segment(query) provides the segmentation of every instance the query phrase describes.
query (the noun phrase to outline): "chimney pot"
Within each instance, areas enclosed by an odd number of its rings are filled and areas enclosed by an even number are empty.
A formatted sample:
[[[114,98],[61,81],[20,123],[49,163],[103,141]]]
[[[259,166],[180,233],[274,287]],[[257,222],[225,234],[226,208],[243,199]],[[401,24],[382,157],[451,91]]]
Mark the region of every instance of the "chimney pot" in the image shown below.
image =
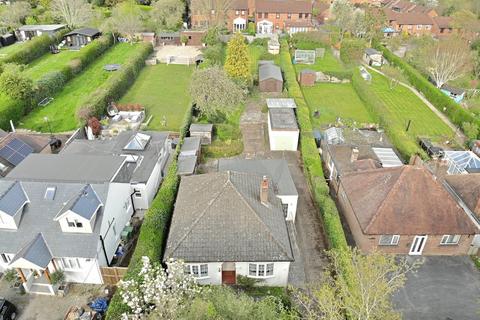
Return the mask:
[[[263,176],[262,183],[261,181],[260,196],[260,200],[262,204],[267,204],[268,202],[268,196],[269,182],[267,176]]]
[[[354,162],[358,160],[359,153],[359,149],[356,147],[355,146],[352,150],[351,158],[351,162]]]

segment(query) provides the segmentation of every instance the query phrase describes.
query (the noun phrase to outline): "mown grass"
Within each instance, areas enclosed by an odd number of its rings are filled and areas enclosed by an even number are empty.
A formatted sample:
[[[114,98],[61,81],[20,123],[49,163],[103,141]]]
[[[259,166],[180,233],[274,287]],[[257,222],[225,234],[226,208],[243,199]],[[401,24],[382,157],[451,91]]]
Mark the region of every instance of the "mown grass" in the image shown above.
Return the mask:
[[[48,117],[51,128],[53,132],[60,132],[73,130],[77,127],[76,110],[82,106],[83,101],[89,97],[97,88],[111,77],[115,73],[106,71],[102,68],[107,64],[121,64],[137,49],[136,45],[121,43],[105,52],[98,60],[93,63],[78,76],[68,82],[61,92],[55,96],[53,101],[45,107],[39,107],[23,118],[20,124],[21,127],[31,129],[42,132],[48,132],[49,128],[43,117]]]
[[[269,53],[266,45],[250,44],[248,47],[250,59],[251,68],[251,72],[253,77],[256,77],[258,73],[258,61],[261,60],[273,60],[275,64],[279,65],[279,55],[273,55]]]
[[[331,123],[335,123],[337,118],[341,118],[345,122],[356,122],[359,124],[373,122],[373,119],[358,96],[350,83],[339,84],[327,83],[321,83],[311,87],[304,87],[303,92],[310,109],[311,114],[318,110],[319,114],[318,118],[312,116],[312,123],[314,127],[318,128]]]
[[[81,51],[63,50],[60,53],[56,54],[47,53],[41,57],[31,62],[24,71],[27,76],[34,80],[37,80],[47,73],[56,71],[60,71],[63,67],[68,65],[71,60],[77,58]]]
[[[317,71],[328,72],[342,72],[346,70],[346,69],[342,62],[333,55],[331,49],[327,48],[323,58],[317,57],[314,64],[296,64],[295,66],[297,73],[305,69],[309,69]]]
[[[142,71],[134,84],[124,96],[119,103],[138,103],[146,107],[147,117],[152,115],[153,117],[149,125],[149,129],[154,130],[171,131],[178,132],[182,123],[185,114],[191,103],[189,92],[190,79],[194,69],[194,66],[172,65],[160,64],[153,66],[146,66]]]
[[[0,60],[16,52],[21,49],[21,48],[24,43],[22,42],[18,42],[9,46],[3,47],[0,48]]]

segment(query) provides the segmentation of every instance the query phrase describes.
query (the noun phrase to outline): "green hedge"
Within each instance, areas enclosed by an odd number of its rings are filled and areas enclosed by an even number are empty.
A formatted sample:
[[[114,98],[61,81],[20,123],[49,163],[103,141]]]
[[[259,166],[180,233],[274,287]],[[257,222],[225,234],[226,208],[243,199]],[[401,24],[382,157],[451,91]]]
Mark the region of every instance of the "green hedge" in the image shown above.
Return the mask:
[[[400,153],[404,159],[408,160],[412,155],[417,154],[421,155],[424,159],[428,157],[423,150],[419,147],[413,138],[406,133],[402,127],[390,120],[395,118],[395,115],[389,113],[388,109],[383,102],[369,86],[369,85],[361,76],[359,70],[356,70],[353,75],[352,82],[353,87],[357,94],[364,103],[369,112],[376,122],[378,122],[385,131],[389,139]]]
[[[8,63],[27,64],[36,59],[40,57],[46,53],[50,51],[50,46],[58,43],[68,31],[63,31],[52,37],[48,35],[37,36],[23,44],[22,45],[21,49],[10,55],[0,60],[1,63]]]
[[[95,91],[92,93],[82,107],[88,109],[92,115],[99,116],[103,114],[107,105],[112,101],[120,99],[133,83],[145,65],[145,59],[152,53],[153,49],[152,45],[149,43],[143,43],[139,45],[139,49],[126,61],[122,65],[120,70],[119,70]]]
[[[181,138],[181,143],[178,145],[174,155],[174,159],[169,167],[167,175],[162,184],[158,193],[152,203],[146,214],[142,224],[139,236],[125,279],[131,279],[137,274],[142,265],[141,258],[146,256],[155,261],[161,260],[166,243],[165,243],[177,193],[180,179],[177,175],[177,159],[180,146],[187,132],[191,122],[192,116],[192,107],[186,113],[180,132]],[[121,318],[122,313],[127,312],[128,308],[122,301],[118,291],[112,299],[109,305],[106,316],[106,320],[116,320]]]
[[[10,130],[10,119],[15,123],[19,121],[23,116],[25,112],[25,103],[21,101],[10,99],[12,98],[5,98],[5,99],[0,106],[0,128],[4,130]]]
[[[382,52],[384,56],[391,64],[400,68],[404,73],[412,85],[419,91],[439,110],[447,115],[454,124],[463,129],[463,123],[471,123],[476,125],[480,130],[480,118],[476,118],[473,114],[464,109],[450,98],[443,93],[430,82],[417,70],[402,59],[398,57],[385,47],[378,43],[376,46]]]
[[[282,39],[281,64],[287,89],[290,97],[295,99],[297,106],[297,118],[301,130],[300,139],[300,148],[302,155],[304,165],[304,169],[307,179],[310,183],[315,201],[319,208],[321,213],[330,247],[337,249],[343,249],[347,247],[347,243],[338,211],[334,202],[329,195],[329,188],[324,176],[321,159],[312,134],[312,127],[309,108],[304,98],[303,93],[296,79],[296,75],[286,41]]]

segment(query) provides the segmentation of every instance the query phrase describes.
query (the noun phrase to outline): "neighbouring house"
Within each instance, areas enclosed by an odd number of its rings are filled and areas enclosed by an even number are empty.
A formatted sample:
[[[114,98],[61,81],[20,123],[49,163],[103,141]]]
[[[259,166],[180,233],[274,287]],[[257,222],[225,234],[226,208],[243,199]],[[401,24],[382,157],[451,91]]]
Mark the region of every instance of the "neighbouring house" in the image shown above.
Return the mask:
[[[83,155],[105,155],[125,158],[127,164],[120,173],[126,183],[130,184],[130,192],[134,209],[148,209],[156,193],[161,182],[166,174],[166,167],[167,161],[171,153],[171,141],[167,132],[141,131],[143,132],[129,131],[124,131],[114,138],[101,140],[96,140],[76,139],[72,141],[62,150],[61,154],[74,156]]]
[[[480,156],[480,140],[477,140],[473,142],[471,148],[472,152],[474,152],[479,158]]]
[[[453,27],[453,20],[451,17],[438,16],[434,17],[433,16],[434,27],[433,32],[436,36],[440,37],[444,37],[449,35],[453,33],[454,28]]]
[[[287,286],[290,264],[294,259],[290,239],[290,235],[281,202],[269,178],[243,172],[227,171],[182,177],[177,197],[163,260],[166,261],[171,258],[183,260],[186,264],[185,271],[193,275],[200,284],[220,285],[225,284],[236,284],[238,275],[260,280],[260,285],[275,286]]]
[[[228,8],[218,8],[214,2],[210,3],[210,8],[205,8],[205,3],[199,0],[193,0],[190,7],[190,20],[193,28],[206,29],[211,25],[215,25],[223,21],[227,29],[232,32],[242,31],[246,31],[250,22],[254,23],[256,32],[260,34],[269,34],[281,32],[292,33],[310,31],[313,29],[312,18],[312,2],[301,0],[238,0],[228,3]]]
[[[386,167],[395,167],[402,166],[403,163],[396,153],[383,132],[365,129],[353,129],[332,127],[324,131],[320,144],[320,150],[325,166],[325,173],[330,185],[336,194],[339,187],[339,180],[341,176],[350,173]]]
[[[263,63],[259,63],[259,88],[261,92],[276,92],[278,93],[283,91],[283,78],[280,67],[274,64],[273,61],[264,61]]]
[[[447,171],[448,174],[463,174],[480,173],[480,157],[471,151],[452,151],[448,150],[444,152],[443,162],[446,162],[448,168]]]
[[[5,176],[14,168],[23,161],[26,157],[32,153],[58,153],[62,145],[68,139],[68,135],[57,135],[53,137],[49,134],[20,133],[14,132],[7,132],[0,130],[0,177]]]
[[[313,70],[307,69],[303,69],[305,70],[300,71],[298,78],[299,78],[299,84],[302,86],[314,86],[316,81],[316,72]]]
[[[375,49],[371,48],[368,48],[364,50],[363,60],[367,65],[376,67],[380,67],[383,65],[384,61],[382,53]]]
[[[198,160],[201,154],[201,137],[186,137],[180,149],[180,153],[178,157],[177,166],[177,173],[182,176],[183,175],[190,175],[194,174],[197,166]]]
[[[339,177],[338,200],[344,216],[358,248],[362,251],[367,253],[377,250],[389,253],[416,255],[465,255],[472,252],[474,239],[479,230],[470,218],[453,197],[436,177],[422,165],[415,164],[395,167],[381,168],[374,168],[345,174]]]
[[[79,28],[81,29],[76,29],[68,33],[64,36],[64,40],[67,47],[76,48],[80,48],[88,44],[101,35],[100,30],[93,28]]]
[[[48,34],[49,36],[53,36],[60,31],[65,29],[67,25],[59,24],[53,24],[49,25],[26,25],[19,27],[17,33],[17,37],[19,41],[26,41],[31,39],[34,37],[39,36],[44,34]]]
[[[297,122],[295,112],[294,113],[295,108],[291,107],[269,107],[268,112],[268,129],[270,150],[275,151],[296,151],[298,146],[299,136],[300,131]]]
[[[200,30],[184,30],[180,32],[180,41],[182,37],[185,37],[187,41],[185,45],[192,46],[202,46],[204,42],[203,39],[206,34],[206,31]]]
[[[180,32],[160,32],[157,36],[157,43],[163,45],[180,45]]]
[[[444,94],[448,96],[453,100],[458,103],[461,103],[463,100],[465,96],[466,91],[464,89],[458,88],[445,84],[440,88],[440,89]]]
[[[0,180],[0,271],[15,268],[27,293],[54,295],[57,287],[51,284],[51,274],[57,270],[63,270],[67,282],[102,284],[101,268],[109,266],[121,241],[121,231],[129,222],[134,212],[130,182],[124,176],[129,166],[127,158],[122,156],[54,154],[31,154],[4,178]]]
[[[281,201],[284,214],[287,221],[295,222],[298,199],[298,193],[289,170],[287,160],[275,160],[277,159],[259,160],[231,159],[220,159],[218,163],[218,171],[230,171],[241,172],[250,174],[254,174],[260,177],[266,176],[272,184],[277,196]]]
[[[201,139],[201,144],[203,145],[207,145],[211,144],[212,140],[213,128],[213,124],[208,124],[194,123],[196,124],[191,124],[189,130],[191,138],[192,137],[200,137]]]

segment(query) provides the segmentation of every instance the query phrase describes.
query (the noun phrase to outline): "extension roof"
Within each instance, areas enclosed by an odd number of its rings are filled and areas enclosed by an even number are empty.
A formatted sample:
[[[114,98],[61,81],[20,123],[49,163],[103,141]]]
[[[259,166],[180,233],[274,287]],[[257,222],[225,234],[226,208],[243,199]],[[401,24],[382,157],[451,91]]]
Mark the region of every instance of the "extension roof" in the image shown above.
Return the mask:
[[[256,3],[256,12],[289,13],[312,13],[312,1],[296,0],[257,0]]]
[[[53,258],[53,256],[42,234],[43,233],[38,233],[34,239],[30,242],[25,245],[14,257],[10,263],[10,266],[15,266],[19,261],[21,259],[25,260],[30,263],[42,269],[46,268]]]
[[[401,167],[377,169],[347,174],[340,178],[345,193],[352,207],[359,224],[364,234],[371,235],[393,234],[406,235],[415,235],[422,234],[433,235],[456,234],[474,234],[478,231],[465,212],[437,179],[424,167],[406,165]]]
[[[260,203],[260,187],[262,178],[256,175],[228,171],[222,172],[182,177],[176,202],[165,253],[164,260],[171,258],[180,259],[189,262],[216,262],[293,261],[293,255],[285,219],[280,201],[275,195],[273,189],[270,185],[268,197],[269,205]]]

